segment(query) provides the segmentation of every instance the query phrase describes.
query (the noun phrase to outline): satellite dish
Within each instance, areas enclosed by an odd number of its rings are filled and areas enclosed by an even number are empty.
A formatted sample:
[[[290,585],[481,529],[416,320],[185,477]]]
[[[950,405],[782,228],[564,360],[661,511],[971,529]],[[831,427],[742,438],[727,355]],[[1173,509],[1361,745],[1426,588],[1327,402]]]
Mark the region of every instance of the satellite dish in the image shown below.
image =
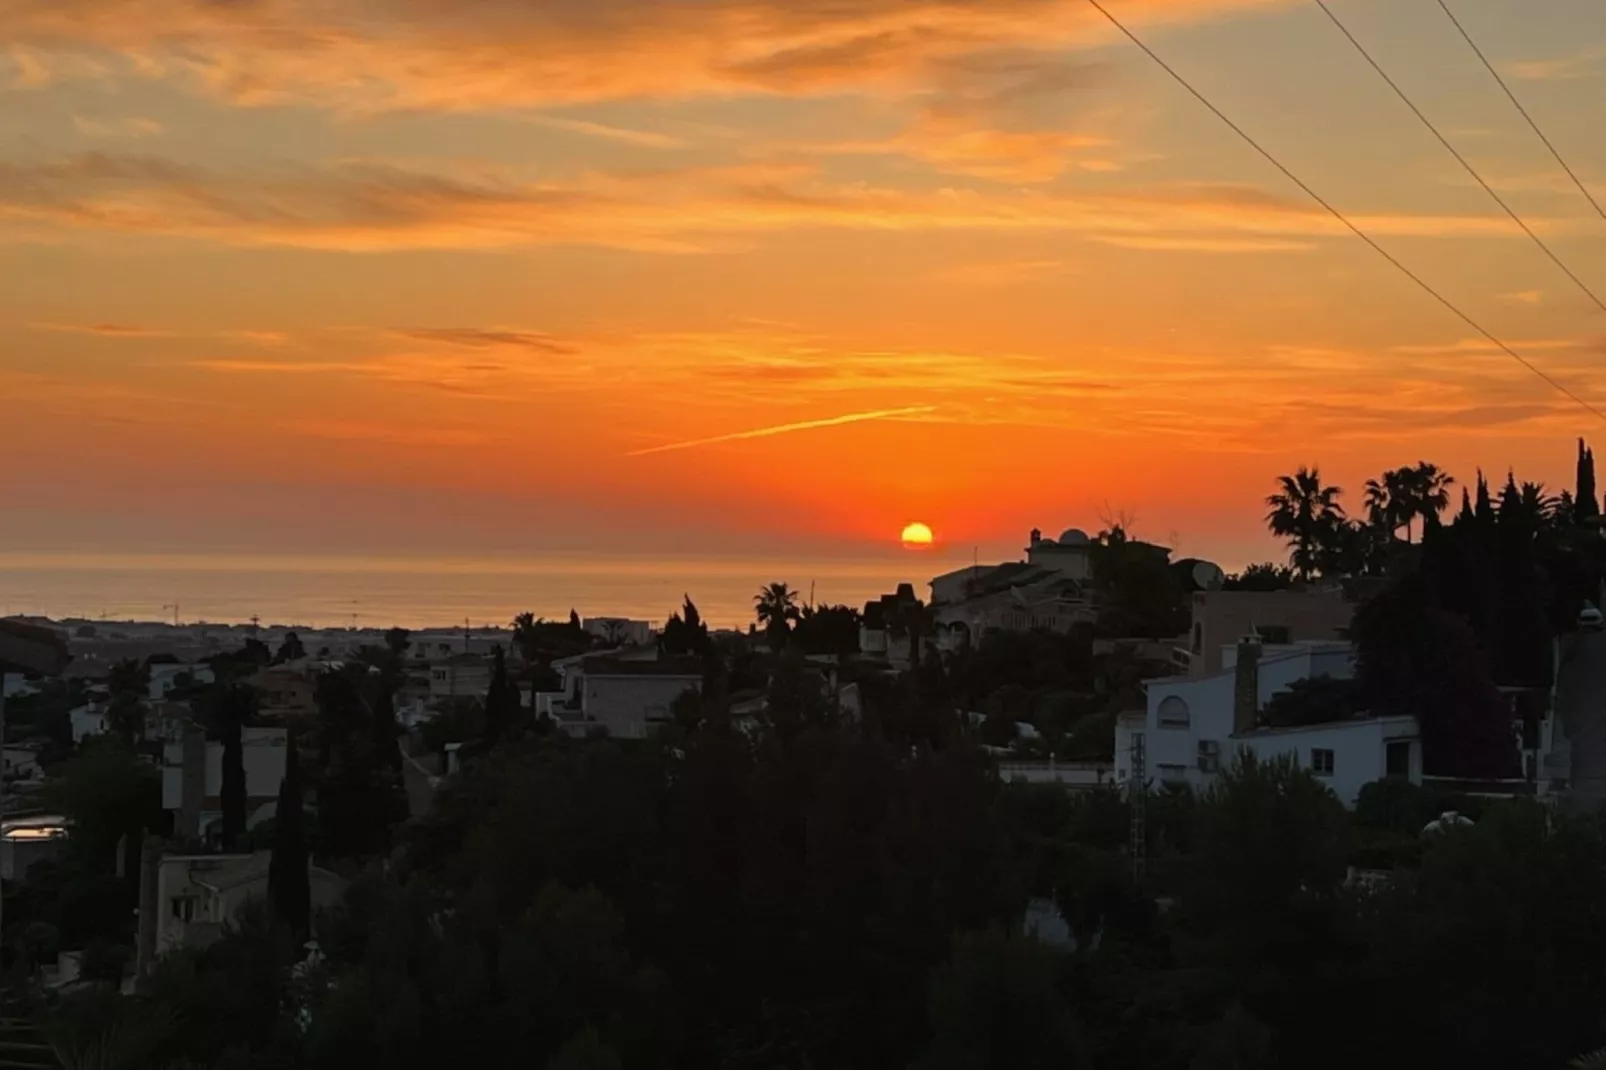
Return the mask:
[[[1225,574],[1221,567],[1211,562],[1205,561],[1199,561],[1192,568],[1192,578],[1200,590],[1219,590],[1225,579]]]

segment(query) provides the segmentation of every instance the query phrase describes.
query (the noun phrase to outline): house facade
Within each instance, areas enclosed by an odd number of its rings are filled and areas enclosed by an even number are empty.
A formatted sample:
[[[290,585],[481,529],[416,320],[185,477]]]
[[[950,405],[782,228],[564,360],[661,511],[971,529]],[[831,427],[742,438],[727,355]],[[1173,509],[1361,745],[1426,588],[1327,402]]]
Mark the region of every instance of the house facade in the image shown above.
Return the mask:
[[[1131,784],[1134,740],[1142,736],[1147,782],[1207,789],[1243,749],[1267,760],[1288,756],[1326,782],[1345,805],[1353,805],[1363,785],[1393,774],[1421,783],[1422,765],[1419,728],[1414,717],[1365,717],[1301,727],[1268,727],[1261,723],[1261,712],[1272,697],[1300,680],[1324,676],[1345,680],[1354,676],[1354,652],[1349,643],[1330,641],[1265,646],[1248,639],[1221,655],[1227,667],[1213,674],[1149,680],[1144,714],[1119,718],[1115,734],[1115,782]]]
[[[1172,660],[1178,671],[1194,676],[1212,675],[1231,664],[1226,655],[1244,635],[1257,634],[1269,645],[1283,645],[1313,641],[1341,641],[1353,617],[1354,607],[1340,588],[1312,590],[1292,590],[1265,592],[1208,590],[1193,593],[1191,623],[1187,641],[1173,650]]]
[[[183,739],[164,744],[162,770],[163,807],[176,816],[175,826],[181,835],[207,836],[222,819],[221,798],[223,759],[223,743],[206,740],[198,728],[192,727]],[[242,730],[242,756],[246,777],[247,829],[273,816],[286,767],[286,729],[269,727],[247,727]]]
[[[156,879],[155,951],[158,956],[184,946],[202,946],[217,939],[249,900],[267,898],[271,852],[264,851],[248,854],[170,854],[160,857]],[[344,891],[345,882],[333,873],[316,866],[308,866],[313,911],[335,905]]]
[[[644,738],[657,725],[670,721],[672,704],[687,691],[700,691],[703,680],[701,668],[695,661],[685,662],[678,660],[657,662],[627,661],[592,658],[582,664],[579,686],[581,719],[588,726],[602,726],[616,738]]]
[[[148,666],[149,679],[148,700],[155,702],[165,700],[175,688],[186,682],[201,685],[212,684],[216,679],[211,666],[204,663],[182,664],[155,663]]]
[[[311,717],[316,713],[316,698],[317,682],[325,667],[324,663],[305,658],[262,669],[252,676],[248,682],[259,694],[258,715],[266,720],[296,720]]]
[[[431,662],[429,668],[429,697],[432,702],[457,698],[472,698],[483,699],[488,694],[493,673],[493,664],[486,657],[476,654],[463,654]]]
[[[592,617],[583,619],[582,626],[584,631],[611,646],[638,646],[653,642],[653,627],[652,622],[613,617]]]

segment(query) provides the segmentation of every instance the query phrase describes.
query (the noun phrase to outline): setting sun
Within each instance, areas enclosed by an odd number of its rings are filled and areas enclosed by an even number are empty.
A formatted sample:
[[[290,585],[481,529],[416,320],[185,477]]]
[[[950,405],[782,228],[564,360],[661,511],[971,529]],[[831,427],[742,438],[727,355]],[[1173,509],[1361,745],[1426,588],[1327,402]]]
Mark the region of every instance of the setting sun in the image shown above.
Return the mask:
[[[903,529],[901,535],[902,544],[906,548],[925,548],[931,546],[933,542],[933,533],[928,525],[918,522],[907,524]]]

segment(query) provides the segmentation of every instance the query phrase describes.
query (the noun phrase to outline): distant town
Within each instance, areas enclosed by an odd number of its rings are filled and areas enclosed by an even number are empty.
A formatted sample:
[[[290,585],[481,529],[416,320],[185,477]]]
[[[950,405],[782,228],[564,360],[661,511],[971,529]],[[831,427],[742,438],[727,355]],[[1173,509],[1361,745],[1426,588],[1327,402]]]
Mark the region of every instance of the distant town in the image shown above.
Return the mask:
[[[850,880],[814,867],[850,864],[816,840],[847,813],[895,824],[906,806],[938,823],[924,833],[905,827],[876,850],[907,851],[925,835],[985,852],[989,877],[945,913],[904,919],[938,943],[981,921],[1019,931],[1046,955],[1070,954],[1109,939],[1160,940],[1214,899],[1200,884],[1230,828],[1255,867],[1290,849],[1275,828],[1321,845],[1295,877],[1220,877],[1282,910],[1311,888],[1398,896],[1402,909],[1427,909],[1435,836],[1527,817],[1555,830],[1606,802],[1606,637],[1599,605],[1606,558],[1592,450],[1578,442],[1576,486],[1557,492],[1515,479],[1462,483],[1426,461],[1387,472],[1349,496],[1309,468],[1276,479],[1264,519],[1289,556],[1230,574],[1114,527],[1024,533],[1019,560],[959,568],[856,605],[817,604],[781,581],[757,589],[747,629],[711,630],[691,595],[664,621],[522,614],[501,627],[337,629],[26,619],[0,620],[4,729],[4,815],[0,830],[7,968],[47,1001],[113,988],[134,1006],[201,998],[169,990],[173,971],[216,985],[227,955],[268,955],[252,933],[281,931],[299,948],[265,974],[284,1013],[248,1044],[305,1051],[375,965],[348,936],[363,902],[433,902],[452,921],[433,941],[489,940],[474,910],[538,941],[553,937],[527,910],[592,910],[571,898],[593,884],[628,919],[660,908],[637,898],[637,865],[673,886],[689,926],[701,895],[738,896],[756,926],[795,880]],[[678,851],[743,851],[739,884],[695,892],[725,861],[686,873],[653,846],[655,836],[680,837]],[[631,1048],[631,1032],[596,1033],[600,1004],[548,1043]],[[632,934],[628,952],[685,972],[688,952]],[[218,1040],[174,1025],[162,1041],[194,1058],[216,1058]],[[922,882],[959,880],[940,853],[915,862]],[[914,1033],[870,1045],[891,1062],[919,1052]],[[953,963],[1006,952],[960,941]],[[902,962],[913,978],[940,963],[921,954]],[[704,1059],[704,1041],[653,1036]]]

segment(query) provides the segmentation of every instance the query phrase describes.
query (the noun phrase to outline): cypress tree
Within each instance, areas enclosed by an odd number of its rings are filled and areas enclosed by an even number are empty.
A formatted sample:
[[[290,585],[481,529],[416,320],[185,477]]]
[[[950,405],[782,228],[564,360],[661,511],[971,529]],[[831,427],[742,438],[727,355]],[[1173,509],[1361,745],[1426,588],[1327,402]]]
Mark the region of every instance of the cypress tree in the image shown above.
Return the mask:
[[[1480,468],[1477,478],[1475,516],[1479,521],[1492,522],[1495,518],[1495,513],[1492,503],[1487,482]]]
[[[299,764],[294,734],[287,739],[285,775],[281,783],[276,815],[269,874],[269,899],[276,918],[288,926],[299,941],[305,939],[310,927],[311,901],[308,849],[306,839]]]
[[[1592,451],[1581,437],[1578,441],[1578,453],[1575,504],[1575,515],[1580,520],[1596,517],[1600,515]]]
[[[519,691],[508,679],[504,654],[499,644],[493,651],[493,667],[492,676],[486,699],[486,741],[493,745],[514,732],[521,705]]]
[[[1457,523],[1470,523],[1475,520],[1475,516],[1468,488],[1464,486],[1462,493],[1462,502],[1460,511],[1457,517]]]
[[[223,749],[220,791],[222,818],[222,846],[225,851],[235,851],[246,830],[247,816],[247,787],[243,756],[244,703],[250,700],[238,687],[230,687],[220,698],[218,709]]]

